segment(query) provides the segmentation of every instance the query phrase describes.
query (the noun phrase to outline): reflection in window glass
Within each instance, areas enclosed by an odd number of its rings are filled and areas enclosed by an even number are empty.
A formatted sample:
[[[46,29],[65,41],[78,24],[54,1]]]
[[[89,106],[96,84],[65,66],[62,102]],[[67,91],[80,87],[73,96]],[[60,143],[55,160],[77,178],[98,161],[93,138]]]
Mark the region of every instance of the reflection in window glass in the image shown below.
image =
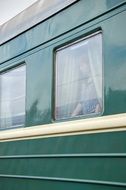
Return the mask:
[[[81,40],[67,46],[56,51],[56,88],[55,111],[55,120],[63,119],[80,116],[85,115],[96,114],[101,113],[103,108],[102,105],[102,35],[103,34],[99,33],[86,39]]]
[[[24,65],[17,68],[10,70],[9,71],[2,74],[1,73],[0,80],[0,128],[4,128],[17,127],[23,126],[25,121],[25,98],[26,72],[26,68]]]

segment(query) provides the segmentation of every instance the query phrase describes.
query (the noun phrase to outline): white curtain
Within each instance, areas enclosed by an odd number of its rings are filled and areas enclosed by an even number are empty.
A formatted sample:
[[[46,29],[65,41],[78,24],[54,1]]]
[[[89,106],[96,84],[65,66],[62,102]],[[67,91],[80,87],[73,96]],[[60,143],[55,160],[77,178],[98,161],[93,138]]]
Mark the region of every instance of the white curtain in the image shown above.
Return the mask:
[[[57,51],[56,56],[56,107],[55,111],[56,119],[60,119],[69,118],[71,117],[73,111],[79,102],[85,101],[93,99],[98,99],[99,102],[101,106],[102,98],[102,38],[101,34],[97,34],[85,40],[80,41],[65,47],[64,48]]]
[[[21,126],[24,124],[25,108],[25,94],[26,78],[25,67],[24,65],[17,68],[10,70],[9,71],[2,74],[1,73],[0,80],[0,121],[0,128],[4,128],[17,127]]]
[[[89,66],[90,64],[91,73],[94,85],[95,86],[97,99],[99,100],[100,106],[102,106],[102,100],[101,102],[102,98],[102,34],[97,34],[99,35],[96,35],[92,38],[93,39],[89,41],[88,46]]]

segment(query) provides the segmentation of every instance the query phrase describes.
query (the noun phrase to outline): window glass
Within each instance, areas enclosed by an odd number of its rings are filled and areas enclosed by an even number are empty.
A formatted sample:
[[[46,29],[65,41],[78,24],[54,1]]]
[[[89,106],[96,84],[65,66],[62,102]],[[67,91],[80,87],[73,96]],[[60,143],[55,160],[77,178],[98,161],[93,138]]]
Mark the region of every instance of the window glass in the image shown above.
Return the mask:
[[[56,93],[55,104],[55,120],[63,119],[80,116],[84,115],[97,114],[101,113],[103,108],[102,99],[102,42],[102,35],[103,34],[99,33],[94,35],[71,44],[56,51],[56,90],[55,95]]]
[[[23,126],[25,121],[25,104],[26,78],[26,66],[24,65],[19,67],[18,67],[7,72],[1,74],[0,77],[0,128],[4,128],[17,127]]]

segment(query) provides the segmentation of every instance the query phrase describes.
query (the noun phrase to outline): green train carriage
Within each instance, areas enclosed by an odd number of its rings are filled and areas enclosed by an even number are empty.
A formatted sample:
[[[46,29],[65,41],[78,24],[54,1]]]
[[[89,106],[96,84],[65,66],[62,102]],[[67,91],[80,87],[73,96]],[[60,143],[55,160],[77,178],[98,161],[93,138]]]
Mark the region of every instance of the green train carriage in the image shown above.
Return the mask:
[[[125,164],[126,158],[126,87],[125,79],[126,63],[126,27],[125,23],[126,17],[126,0],[62,0],[64,1],[57,0],[51,1],[39,1],[8,22],[0,26],[0,117],[0,189],[5,190],[28,189],[26,190],[52,189],[59,189],[64,190],[68,189],[79,190],[85,189],[88,190],[119,190],[126,189],[126,168]]]

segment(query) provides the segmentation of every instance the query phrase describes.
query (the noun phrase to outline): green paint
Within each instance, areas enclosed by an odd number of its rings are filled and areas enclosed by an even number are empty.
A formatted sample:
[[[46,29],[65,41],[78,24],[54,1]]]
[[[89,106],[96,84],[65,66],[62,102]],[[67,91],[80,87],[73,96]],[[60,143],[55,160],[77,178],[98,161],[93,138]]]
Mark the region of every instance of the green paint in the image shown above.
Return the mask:
[[[126,112],[126,84],[125,80],[126,62],[126,27],[125,23],[126,19],[126,5],[124,4],[116,8],[112,8],[126,1],[120,0],[109,0],[103,1],[99,0],[95,1],[92,0],[86,1],[81,0],[76,4],[48,19],[42,23],[0,47],[0,63],[1,61],[0,70],[2,71],[7,68],[25,62],[27,67],[27,84],[26,107],[26,127],[35,125],[52,123],[53,103],[54,99],[53,82],[54,81],[53,68],[54,64],[53,59],[53,55],[56,48],[91,34],[96,31],[102,30],[103,36],[103,53],[104,75],[104,111],[103,115],[108,115]],[[104,133],[59,137],[28,140],[0,143],[0,156],[15,155],[19,155],[19,158],[2,158],[0,157],[0,189],[5,190],[37,190],[41,189],[48,190],[48,189],[63,190],[69,189],[76,190],[102,190],[121,190],[126,188],[123,183],[126,183],[126,168],[125,164],[126,160],[125,156],[118,156],[119,153],[126,153],[126,132],[112,132],[110,133]],[[84,157],[71,157],[67,158],[63,157],[51,158],[47,155],[55,154],[57,155],[64,154],[88,154],[86,153],[94,154],[92,153],[106,154],[115,153],[118,157],[98,157],[94,156]],[[44,155],[46,153],[48,158],[21,158],[20,155]],[[44,177],[62,178],[62,180],[27,179],[31,176]],[[63,178],[77,180],[95,180],[96,184],[92,181],[88,182],[84,182],[63,181]],[[3,174],[10,175],[9,177],[1,176]],[[108,185],[109,182],[118,184],[112,185]],[[15,179],[12,175],[18,175]],[[98,184],[99,180],[104,184]],[[25,177],[21,179],[20,175]]]

